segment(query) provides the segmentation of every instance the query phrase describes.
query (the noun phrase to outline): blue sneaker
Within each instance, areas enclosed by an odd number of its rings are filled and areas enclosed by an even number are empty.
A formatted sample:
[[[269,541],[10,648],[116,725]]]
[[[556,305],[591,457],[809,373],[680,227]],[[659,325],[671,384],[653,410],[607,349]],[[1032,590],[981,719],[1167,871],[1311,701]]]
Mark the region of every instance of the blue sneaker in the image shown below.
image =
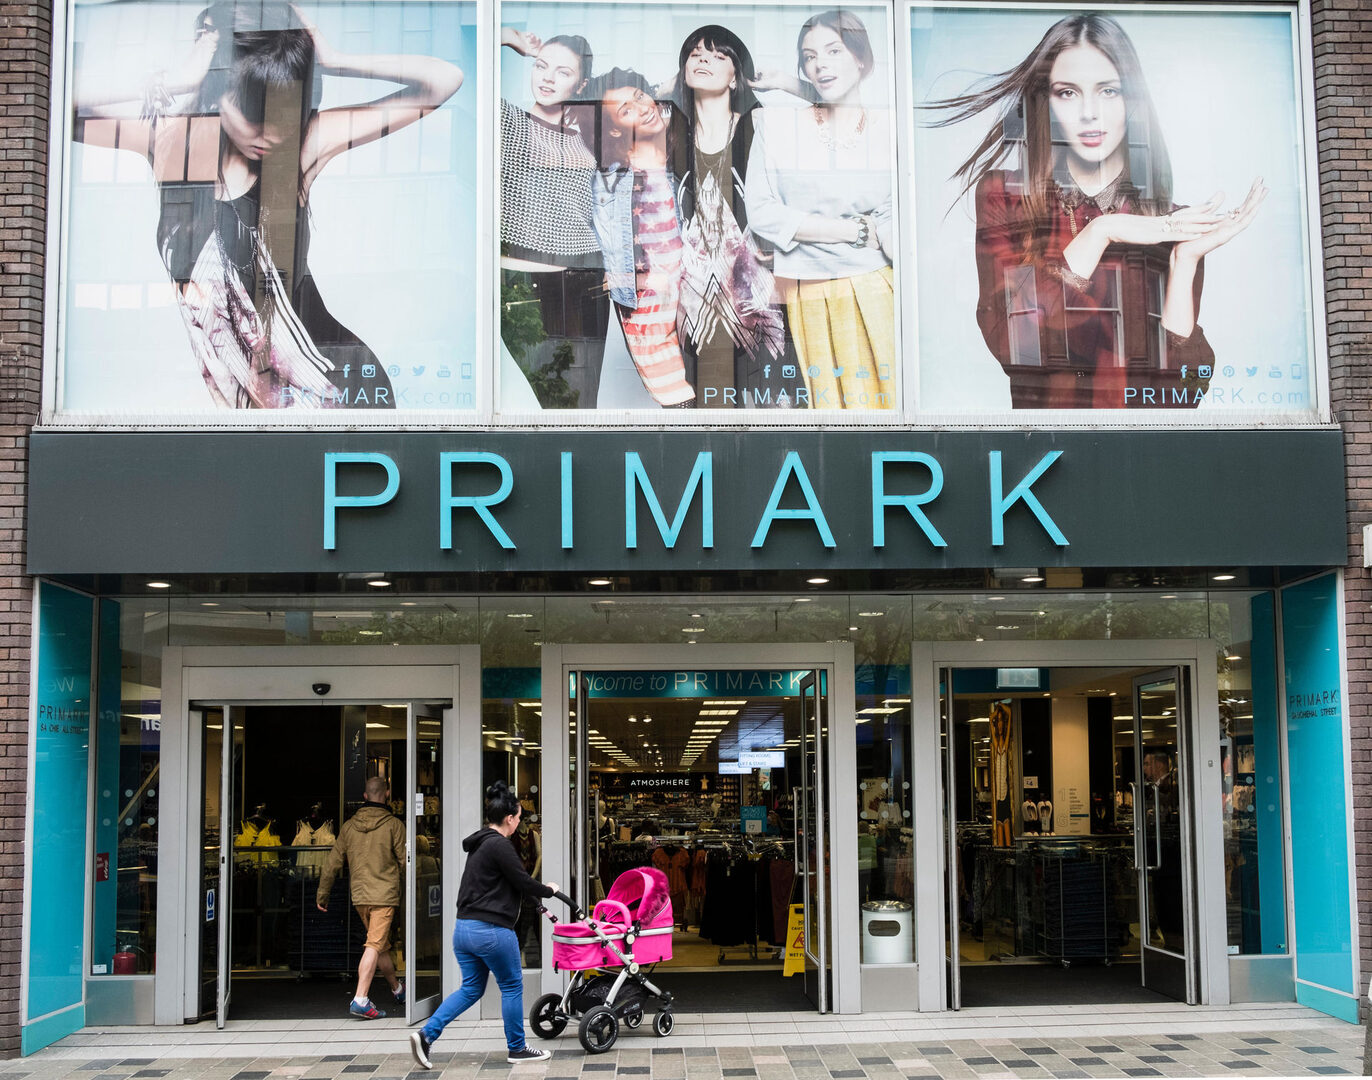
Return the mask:
[[[393,1000],[399,1005],[404,1005],[405,1001],[406,985],[403,979],[399,981],[398,988],[392,991]]]
[[[385,1012],[376,1008],[369,998],[364,1004],[354,1000],[350,1003],[349,1012],[354,1018],[368,1020],[382,1019],[386,1016]]]

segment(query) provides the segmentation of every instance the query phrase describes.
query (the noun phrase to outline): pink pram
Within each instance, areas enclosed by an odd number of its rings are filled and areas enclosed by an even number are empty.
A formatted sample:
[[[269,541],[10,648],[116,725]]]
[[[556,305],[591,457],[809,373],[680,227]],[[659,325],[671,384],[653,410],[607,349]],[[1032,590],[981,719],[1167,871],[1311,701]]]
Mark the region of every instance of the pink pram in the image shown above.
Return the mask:
[[[553,970],[574,972],[565,993],[541,996],[530,1011],[530,1026],[545,1040],[558,1037],[572,1018],[580,1014],[579,1035],[583,1047],[590,1053],[603,1053],[614,1045],[620,1023],[633,1030],[642,1022],[646,1002],[651,998],[662,1002],[653,1024],[656,1033],[664,1037],[673,1029],[672,995],[655,986],[642,971],[643,966],[671,959],[674,919],[666,875],[656,868],[636,868],[619,875],[605,899],[596,903],[588,919],[572,904],[574,922],[553,924]],[[619,972],[596,972],[619,967]]]

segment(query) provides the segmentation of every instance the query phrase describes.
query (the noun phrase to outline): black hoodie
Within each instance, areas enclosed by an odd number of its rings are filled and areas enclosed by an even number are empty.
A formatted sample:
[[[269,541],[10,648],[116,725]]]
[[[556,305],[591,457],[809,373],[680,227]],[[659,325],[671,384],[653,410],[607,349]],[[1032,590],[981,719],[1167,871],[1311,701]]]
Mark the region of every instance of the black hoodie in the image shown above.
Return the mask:
[[[489,826],[463,839],[462,846],[468,856],[461,880],[457,902],[457,918],[474,919],[511,929],[515,929],[524,894],[545,898],[553,895],[553,890],[528,874],[512,842]]]

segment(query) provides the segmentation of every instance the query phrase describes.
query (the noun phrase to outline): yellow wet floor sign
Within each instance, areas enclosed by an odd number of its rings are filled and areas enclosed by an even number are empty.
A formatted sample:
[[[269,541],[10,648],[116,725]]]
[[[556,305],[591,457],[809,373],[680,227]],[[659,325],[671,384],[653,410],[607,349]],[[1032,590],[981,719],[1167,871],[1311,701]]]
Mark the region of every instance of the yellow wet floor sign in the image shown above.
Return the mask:
[[[783,976],[790,976],[804,971],[805,928],[804,923],[804,905],[790,905],[786,942],[787,941],[784,961]]]

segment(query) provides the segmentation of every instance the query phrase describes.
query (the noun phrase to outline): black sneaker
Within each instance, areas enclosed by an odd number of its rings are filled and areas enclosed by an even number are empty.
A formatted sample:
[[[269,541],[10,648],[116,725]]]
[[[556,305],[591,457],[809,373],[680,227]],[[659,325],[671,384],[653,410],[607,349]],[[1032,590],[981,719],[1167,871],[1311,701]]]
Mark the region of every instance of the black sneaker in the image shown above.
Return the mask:
[[[523,1049],[509,1051],[507,1061],[512,1064],[531,1062],[537,1062],[547,1060],[552,1056],[550,1051],[545,1050],[526,1045]]]
[[[420,1029],[410,1032],[409,1039],[412,1056],[419,1067],[425,1070],[433,1069],[428,1053],[431,1044]]]

